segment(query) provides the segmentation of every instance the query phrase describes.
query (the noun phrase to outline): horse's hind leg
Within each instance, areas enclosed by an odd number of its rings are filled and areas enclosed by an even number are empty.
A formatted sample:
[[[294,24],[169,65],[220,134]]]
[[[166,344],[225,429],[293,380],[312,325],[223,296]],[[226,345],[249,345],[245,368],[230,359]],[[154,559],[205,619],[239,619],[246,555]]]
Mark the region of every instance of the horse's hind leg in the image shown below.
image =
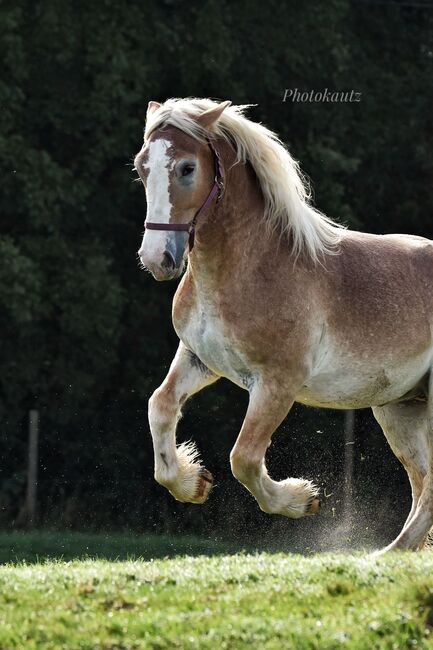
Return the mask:
[[[393,452],[406,469],[411,486],[412,494],[412,507],[401,532],[395,540],[383,551],[408,548],[415,549],[422,547],[432,523],[433,497],[433,491],[430,443],[430,422],[427,402],[413,400],[405,403],[393,404],[373,408],[374,415],[381,426]]]
[[[206,386],[216,381],[218,377],[202,364],[181,342],[166,378],[159,388],[154,392],[149,401],[149,422],[154,446],[155,468],[155,479],[167,488],[176,499],[183,502],[202,503],[206,500],[212,486],[212,475],[206,470],[198,459],[198,453],[193,442],[176,446],[176,426],[181,414],[181,407],[188,398]]]

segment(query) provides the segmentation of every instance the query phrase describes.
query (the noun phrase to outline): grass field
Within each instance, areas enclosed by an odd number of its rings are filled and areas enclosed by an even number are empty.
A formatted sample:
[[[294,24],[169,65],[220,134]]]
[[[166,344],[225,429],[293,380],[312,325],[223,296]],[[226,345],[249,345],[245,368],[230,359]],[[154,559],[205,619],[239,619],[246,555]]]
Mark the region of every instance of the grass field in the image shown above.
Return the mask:
[[[433,648],[433,553],[401,554],[375,559],[362,555],[325,554],[308,557],[279,553],[236,553],[235,547],[205,540],[148,537],[65,535],[4,535],[0,536],[0,560],[11,562],[0,567],[0,649],[79,649],[98,650],[211,648],[272,649],[375,649]],[[38,562],[35,555],[52,557],[65,558]],[[88,554],[96,558],[64,560],[68,558],[82,558]]]
[[[16,532],[8,533],[0,533],[0,564],[25,562],[30,563],[45,561],[49,559],[66,561],[77,559],[103,559],[116,561],[130,559],[151,560],[182,555],[210,555],[228,553],[235,553],[241,550],[239,545],[232,542],[188,536],[140,535],[124,533],[90,534],[70,532],[44,532],[31,533]]]

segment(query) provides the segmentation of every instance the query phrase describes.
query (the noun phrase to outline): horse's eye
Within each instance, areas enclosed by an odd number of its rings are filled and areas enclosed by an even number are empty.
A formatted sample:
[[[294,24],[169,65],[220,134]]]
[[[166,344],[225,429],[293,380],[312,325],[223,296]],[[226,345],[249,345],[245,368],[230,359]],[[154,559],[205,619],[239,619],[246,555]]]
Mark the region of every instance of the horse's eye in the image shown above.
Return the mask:
[[[195,166],[191,164],[185,164],[182,169],[181,174],[183,177],[192,174],[195,168]]]

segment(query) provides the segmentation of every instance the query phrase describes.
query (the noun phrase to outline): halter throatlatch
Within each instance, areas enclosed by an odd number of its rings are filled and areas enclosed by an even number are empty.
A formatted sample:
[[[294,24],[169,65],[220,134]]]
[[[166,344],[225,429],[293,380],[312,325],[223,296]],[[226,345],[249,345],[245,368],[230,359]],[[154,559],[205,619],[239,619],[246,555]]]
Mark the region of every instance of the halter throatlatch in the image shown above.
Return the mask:
[[[224,191],[224,173],[219,153],[215,148],[211,140],[207,137],[207,143],[213,154],[215,173],[214,183],[207,197],[190,222],[178,224],[168,223],[157,223],[146,221],[144,223],[145,229],[152,230],[179,231],[185,231],[189,233],[189,251],[191,251],[194,245],[195,235],[195,227],[198,219],[209,207],[215,198],[217,203],[222,198]]]

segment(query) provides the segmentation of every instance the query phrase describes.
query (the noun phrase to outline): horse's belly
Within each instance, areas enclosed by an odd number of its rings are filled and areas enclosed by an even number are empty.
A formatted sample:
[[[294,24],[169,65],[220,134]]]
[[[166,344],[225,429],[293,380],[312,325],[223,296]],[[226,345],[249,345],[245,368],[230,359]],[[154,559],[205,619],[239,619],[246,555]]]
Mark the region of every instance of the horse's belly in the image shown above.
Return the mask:
[[[381,405],[398,400],[412,392],[416,393],[416,388],[429,372],[432,360],[432,354],[430,350],[424,354],[412,359],[402,362],[398,365],[388,364],[356,363],[348,367],[336,363],[332,364],[313,375],[307,380],[296,397],[296,401],[312,406],[342,409],[362,408]]]

